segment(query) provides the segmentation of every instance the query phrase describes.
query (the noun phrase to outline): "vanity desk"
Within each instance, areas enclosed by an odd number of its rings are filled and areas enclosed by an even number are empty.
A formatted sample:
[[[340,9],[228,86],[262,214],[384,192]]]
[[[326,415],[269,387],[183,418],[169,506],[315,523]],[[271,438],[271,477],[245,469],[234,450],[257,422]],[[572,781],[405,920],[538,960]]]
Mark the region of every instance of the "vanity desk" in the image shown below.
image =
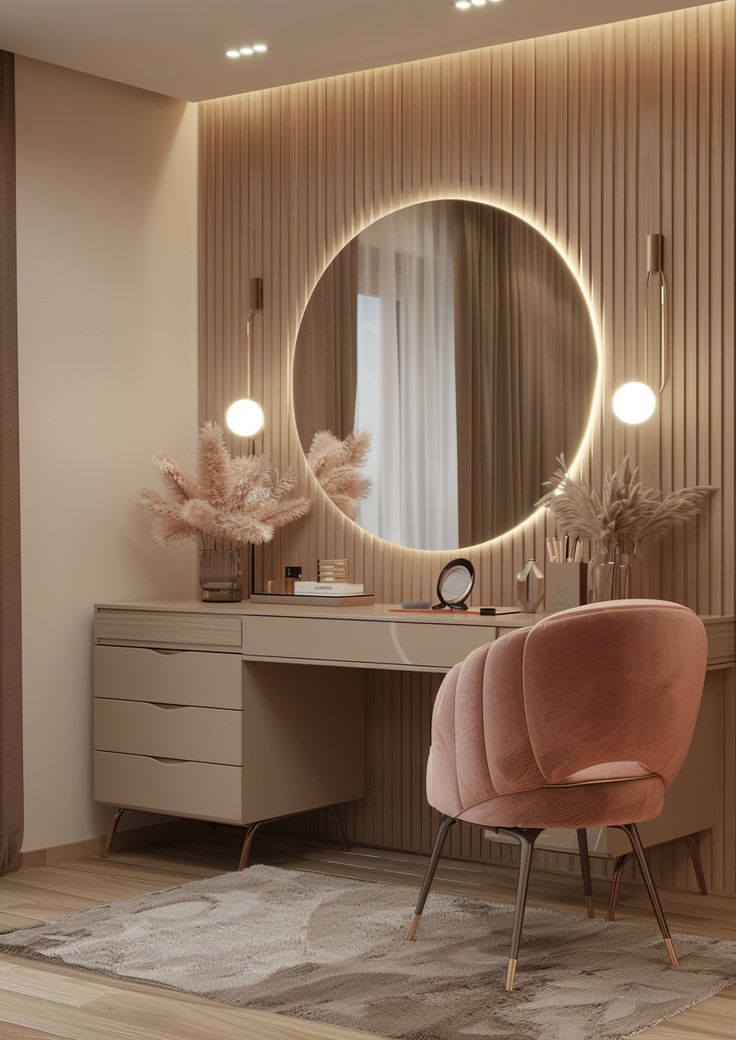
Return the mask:
[[[241,865],[245,866],[255,831],[261,822],[327,806],[333,809],[341,839],[346,843],[338,805],[364,796],[366,669],[444,673],[474,649],[498,638],[509,630],[536,624],[544,614],[401,613],[385,605],[343,608],[249,603],[207,604],[194,599],[99,604],[94,616],[94,798],[116,808],[104,855],[109,850],[120,813],[129,808],[247,827]],[[669,793],[662,817],[641,827],[642,837],[648,847],[685,839],[718,826],[722,798],[718,773],[719,721],[707,688],[689,758]],[[706,616],[710,670],[732,667],[736,661],[736,618]],[[618,831],[604,831],[593,837],[591,852],[602,856],[621,857],[626,850]],[[548,832],[540,842],[550,850],[573,851],[568,832]],[[697,868],[696,843],[688,841]]]

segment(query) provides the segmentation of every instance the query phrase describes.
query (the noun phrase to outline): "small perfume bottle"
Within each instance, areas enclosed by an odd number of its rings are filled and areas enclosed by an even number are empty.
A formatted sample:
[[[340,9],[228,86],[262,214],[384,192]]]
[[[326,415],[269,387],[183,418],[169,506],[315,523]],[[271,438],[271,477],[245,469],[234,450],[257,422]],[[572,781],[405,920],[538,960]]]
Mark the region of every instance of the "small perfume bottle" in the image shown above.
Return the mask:
[[[302,574],[302,570],[301,566],[285,566],[283,585],[283,594],[288,595],[295,595],[295,582],[301,580]]]

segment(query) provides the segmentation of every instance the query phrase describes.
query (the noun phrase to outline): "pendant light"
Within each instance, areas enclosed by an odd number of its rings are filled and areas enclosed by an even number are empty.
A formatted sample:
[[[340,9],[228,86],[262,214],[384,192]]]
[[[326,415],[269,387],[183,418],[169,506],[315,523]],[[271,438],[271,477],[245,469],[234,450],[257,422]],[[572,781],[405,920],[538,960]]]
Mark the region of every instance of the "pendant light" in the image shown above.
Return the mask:
[[[252,353],[252,332],[255,312],[263,308],[263,279],[255,277],[250,279],[250,304],[246,323],[245,342],[245,396],[233,402],[228,408],[225,414],[225,423],[231,432],[243,438],[255,439],[263,432],[265,421],[262,406],[251,397]]]
[[[647,273],[644,314],[645,327],[644,336],[645,364],[648,368],[650,357],[650,298],[653,285],[658,288],[659,298],[660,364],[660,381],[657,391],[653,390],[649,382],[631,381],[620,386],[613,395],[612,404],[614,413],[622,422],[633,425],[642,423],[650,418],[655,411],[657,400],[663,390],[667,380],[668,342],[667,311],[667,285],[663,269],[664,237],[660,234],[649,234],[647,240]]]

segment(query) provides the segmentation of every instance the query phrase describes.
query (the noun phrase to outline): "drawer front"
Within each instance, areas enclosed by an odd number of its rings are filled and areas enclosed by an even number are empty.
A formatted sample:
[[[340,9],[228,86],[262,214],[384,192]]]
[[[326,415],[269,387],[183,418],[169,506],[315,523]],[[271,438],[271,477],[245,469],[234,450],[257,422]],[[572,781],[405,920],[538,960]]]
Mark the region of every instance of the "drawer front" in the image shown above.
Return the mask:
[[[248,617],[244,632],[244,653],[249,656],[328,661],[344,663],[384,665],[398,667],[447,670],[466,656],[472,650],[493,640],[497,630],[493,627],[453,624],[426,624],[403,622],[359,621],[324,618],[293,618],[284,616],[276,618]]]
[[[149,648],[94,646],[94,696],[118,700],[127,700],[240,710],[242,706],[242,660],[240,656],[196,651],[163,652]]]
[[[239,652],[242,644],[242,622],[240,617],[221,616],[204,614],[157,611],[114,610],[102,608],[96,611],[94,636],[95,642],[123,645],[145,644],[152,646],[186,646],[194,648],[216,648],[227,651]]]
[[[495,641],[496,629],[490,626],[463,625],[454,623],[435,625],[427,624],[395,623],[395,640],[406,659],[413,665],[449,669],[463,660],[471,651]]]
[[[228,822],[241,822],[242,788],[242,770],[237,767],[205,763],[162,760],[156,758],[96,751],[94,755],[94,800],[113,805],[187,817],[199,817],[210,820]]]
[[[94,750],[115,752],[238,766],[242,765],[242,712],[229,710],[95,698],[94,707]]]

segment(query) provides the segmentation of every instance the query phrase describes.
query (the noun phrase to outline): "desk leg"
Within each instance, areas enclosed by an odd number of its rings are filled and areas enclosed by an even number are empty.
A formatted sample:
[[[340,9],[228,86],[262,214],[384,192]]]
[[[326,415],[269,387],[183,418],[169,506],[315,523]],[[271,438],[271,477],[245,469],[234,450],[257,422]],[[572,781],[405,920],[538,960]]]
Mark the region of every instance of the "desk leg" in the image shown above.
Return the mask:
[[[656,848],[661,847],[681,841],[686,844],[689,852],[700,894],[704,896],[708,895],[708,888],[699,851],[699,843],[696,835],[689,835],[671,842],[663,843],[663,846],[652,846]],[[631,852],[617,858],[615,863],[610,892],[607,920],[612,922],[615,918],[616,908],[621,891],[623,870],[631,856]]]
[[[633,853],[626,853],[616,858],[611,884],[607,917],[607,921],[614,921],[622,882],[622,876],[624,868],[633,855]]]
[[[112,846],[113,841],[120,819],[125,811],[125,808],[117,808],[114,812],[109,825],[108,831],[103,849],[101,853],[101,858],[105,859],[109,856]]]
[[[239,863],[238,870],[244,870],[248,865],[249,857],[255,835],[257,831],[263,823],[268,822],[264,820],[253,823],[248,826],[246,832]]]
[[[339,805],[332,805],[328,807],[329,811],[332,816],[337,831],[338,839],[342,846],[344,852],[350,852],[350,845],[347,836],[342,809]]]
[[[687,845],[690,855],[700,894],[704,896],[708,895],[708,888],[704,872],[700,855],[698,839],[696,835],[689,835],[683,839]]]

